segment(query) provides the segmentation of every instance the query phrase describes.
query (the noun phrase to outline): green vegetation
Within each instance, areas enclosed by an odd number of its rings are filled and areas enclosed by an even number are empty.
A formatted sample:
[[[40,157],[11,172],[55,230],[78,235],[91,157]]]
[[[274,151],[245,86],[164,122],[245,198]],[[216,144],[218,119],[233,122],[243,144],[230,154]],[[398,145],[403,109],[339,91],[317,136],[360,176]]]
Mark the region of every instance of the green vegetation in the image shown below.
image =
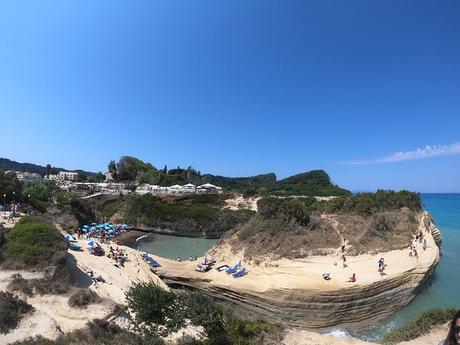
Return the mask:
[[[166,291],[151,283],[136,283],[126,293],[126,299],[129,307],[134,313],[135,317],[133,321],[135,329],[145,336],[152,335],[167,335],[184,326],[188,319],[192,325],[204,327],[204,339],[191,341],[187,344],[204,345],[233,345],[280,344],[283,332],[279,326],[256,320],[246,321],[241,320],[232,312],[215,303],[212,299],[198,292],[184,292]]]
[[[29,197],[30,194],[30,199],[33,199],[43,201],[49,201],[53,192],[54,191],[59,190],[54,181],[39,180],[37,181],[23,181],[23,195]]]
[[[214,194],[179,196],[181,197],[160,198],[147,194],[142,196],[134,196],[128,199],[125,211],[125,221],[130,224],[165,229],[192,235],[205,235],[209,237],[219,237],[222,233],[240,226],[248,221],[255,212],[244,210],[234,211],[220,208],[224,203],[225,196]]]
[[[100,319],[95,319],[87,324],[84,329],[73,331],[60,336],[55,340],[50,340],[40,336],[34,338],[30,338],[12,343],[11,345],[92,345],[96,344],[101,345],[165,345],[164,341],[160,338],[155,336],[146,337],[140,336],[126,330],[122,329],[116,325]]]
[[[8,203],[14,200],[20,200],[22,190],[21,184],[17,179],[15,174],[10,173],[6,174],[3,170],[0,170],[0,203],[3,205],[4,200]]]
[[[16,266],[23,267],[43,267],[49,265],[56,256],[64,254],[64,243],[62,237],[54,227],[44,222],[30,222],[26,219],[20,223],[16,224],[12,230],[8,234],[8,241],[5,246],[4,251],[4,256],[7,262]]]
[[[421,200],[419,194],[406,191],[395,192],[380,190],[376,193],[366,193],[354,195],[342,196],[329,200],[319,201],[312,197],[266,197],[258,200],[258,211],[255,217],[241,227],[237,233],[238,239],[231,242],[235,249],[239,250],[245,247],[248,256],[254,256],[275,253],[280,257],[296,258],[311,255],[324,255],[339,247],[341,239],[338,235],[337,230],[349,241],[348,255],[355,255],[372,251],[385,251],[405,248],[407,241],[411,236],[411,232],[415,232],[418,226],[418,218],[416,212],[421,210]]]
[[[126,156],[122,156],[118,162],[112,161],[109,163],[108,168],[115,180],[130,183],[134,182],[168,186],[175,184],[183,184],[187,183],[200,184],[209,183],[217,185],[228,191],[235,191],[240,192],[247,196],[254,195],[278,195],[282,196],[297,195],[322,196],[329,196],[350,195],[350,192],[335,185],[331,181],[330,177],[322,170],[316,170],[292,176],[282,180],[277,181],[275,173],[271,173],[248,177],[227,177],[208,174],[203,175],[198,171],[190,167],[186,169],[178,167],[175,169],[157,169],[152,164],[144,162],[134,157]]]
[[[56,174],[62,171],[71,171],[62,168],[52,167],[49,163],[46,167],[30,163],[21,163],[5,158],[0,158],[0,170],[6,171],[10,170],[14,171],[27,172],[32,172],[37,173],[43,176],[50,174]],[[71,170],[78,173],[83,173],[87,176],[92,176],[96,174],[86,171],[80,170]]]
[[[425,312],[416,319],[396,329],[391,331],[384,336],[382,340],[383,344],[396,344],[403,341],[408,341],[416,338],[428,333],[434,326],[444,324],[452,320],[454,315],[458,309],[454,308],[449,309],[432,309]]]
[[[32,306],[21,300],[9,292],[0,291],[0,333],[4,334],[17,327],[18,324],[22,317],[33,309]]]

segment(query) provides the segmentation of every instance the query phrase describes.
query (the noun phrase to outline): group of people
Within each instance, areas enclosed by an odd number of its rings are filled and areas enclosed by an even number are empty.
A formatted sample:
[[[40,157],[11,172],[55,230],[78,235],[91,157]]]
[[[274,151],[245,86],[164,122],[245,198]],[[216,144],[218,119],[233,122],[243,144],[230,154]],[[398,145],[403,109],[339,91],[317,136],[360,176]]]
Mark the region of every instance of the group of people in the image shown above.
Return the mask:
[[[118,248],[117,246],[115,250],[112,246],[110,246],[109,251],[109,252],[107,255],[108,258],[111,258],[117,263],[115,264],[119,266],[117,267],[124,267],[124,263],[128,260],[128,254],[124,252],[124,250]]]
[[[409,256],[413,256],[417,258],[418,258],[417,245],[416,247],[417,243],[423,244],[422,245],[424,252],[427,248],[427,241],[422,231],[418,231],[420,232],[417,232],[414,238],[409,240],[408,243],[409,252]]]
[[[198,264],[195,270],[195,271],[200,272],[205,272],[209,271],[216,262],[216,261],[212,256],[209,260],[206,254],[202,263]]]

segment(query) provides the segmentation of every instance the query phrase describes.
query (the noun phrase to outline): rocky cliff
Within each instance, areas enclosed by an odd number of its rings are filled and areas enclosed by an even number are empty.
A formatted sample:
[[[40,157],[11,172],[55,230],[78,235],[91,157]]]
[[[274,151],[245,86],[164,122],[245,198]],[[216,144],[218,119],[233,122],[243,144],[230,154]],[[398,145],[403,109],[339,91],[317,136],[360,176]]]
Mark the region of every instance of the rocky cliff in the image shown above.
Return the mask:
[[[406,305],[429,283],[433,272],[439,261],[439,250],[431,234],[436,229],[428,216],[425,212],[420,222],[430,247],[419,254],[420,258],[414,258],[408,255],[408,250],[396,250],[390,253],[380,253],[374,256],[356,256],[348,262],[354,261],[353,270],[363,277],[362,283],[356,284],[344,283],[340,274],[342,267],[335,268],[339,273],[335,274],[337,285],[328,285],[317,274],[312,278],[305,273],[309,263],[305,263],[301,271],[287,270],[286,265],[271,269],[270,273],[265,274],[263,270],[249,267],[249,275],[243,278],[234,279],[224,273],[210,272],[203,274],[193,274],[184,269],[175,270],[174,264],[165,265],[159,272],[160,277],[171,287],[198,289],[204,293],[223,301],[245,313],[256,317],[282,323],[290,327],[311,328],[321,328],[339,325],[353,329],[365,328]],[[387,276],[380,277],[374,269],[375,264],[381,255],[386,256],[393,271],[389,271]],[[290,267],[299,267],[299,261],[295,261]],[[370,279],[365,281],[364,276],[369,270]],[[302,281],[299,274],[304,274],[306,278]]]

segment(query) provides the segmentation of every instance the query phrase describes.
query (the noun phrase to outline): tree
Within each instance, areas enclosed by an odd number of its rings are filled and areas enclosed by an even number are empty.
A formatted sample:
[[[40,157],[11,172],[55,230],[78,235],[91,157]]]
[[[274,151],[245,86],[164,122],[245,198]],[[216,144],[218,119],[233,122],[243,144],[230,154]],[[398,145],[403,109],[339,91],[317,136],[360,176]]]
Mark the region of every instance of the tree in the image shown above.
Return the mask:
[[[52,167],[50,166],[52,165],[48,164],[46,166],[46,175],[48,179],[49,177],[49,176],[51,172]]]
[[[133,284],[126,293],[126,300],[129,308],[135,314],[135,327],[139,331],[145,334],[152,333],[158,335],[165,336],[178,330],[185,325],[185,318],[183,302],[178,294],[172,291],[167,291],[152,283],[146,283],[142,282]]]
[[[16,174],[12,173],[7,174],[2,170],[0,170],[0,199],[3,204],[4,198],[6,203],[10,202],[14,200],[19,201],[21,197],[22,187],[21,183],[17,179]]]
[[[87,178],[86,174],[85,174],[81,172],[79,172],[77,176],[77,181],[80,182],[86,182]]]
[[[112,176],[112,178],[116,181],[118,180],[117,167],[117,165],[115,161],[113,160],[111,160],[108,165],[108,170]]]

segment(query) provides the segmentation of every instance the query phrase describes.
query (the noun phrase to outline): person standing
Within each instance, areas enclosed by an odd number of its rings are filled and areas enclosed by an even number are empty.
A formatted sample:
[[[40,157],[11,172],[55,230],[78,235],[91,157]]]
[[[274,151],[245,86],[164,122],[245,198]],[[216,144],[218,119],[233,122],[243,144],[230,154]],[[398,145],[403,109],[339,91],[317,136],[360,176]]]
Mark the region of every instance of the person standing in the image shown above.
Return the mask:
[[[426,250],[427,246],[427,241],[425,237],[423,240],[423,250]]]
[[[348,267],[347,266],[346,262],[346,258],[345,255],[342,255],[343,267],[344,268]]]

